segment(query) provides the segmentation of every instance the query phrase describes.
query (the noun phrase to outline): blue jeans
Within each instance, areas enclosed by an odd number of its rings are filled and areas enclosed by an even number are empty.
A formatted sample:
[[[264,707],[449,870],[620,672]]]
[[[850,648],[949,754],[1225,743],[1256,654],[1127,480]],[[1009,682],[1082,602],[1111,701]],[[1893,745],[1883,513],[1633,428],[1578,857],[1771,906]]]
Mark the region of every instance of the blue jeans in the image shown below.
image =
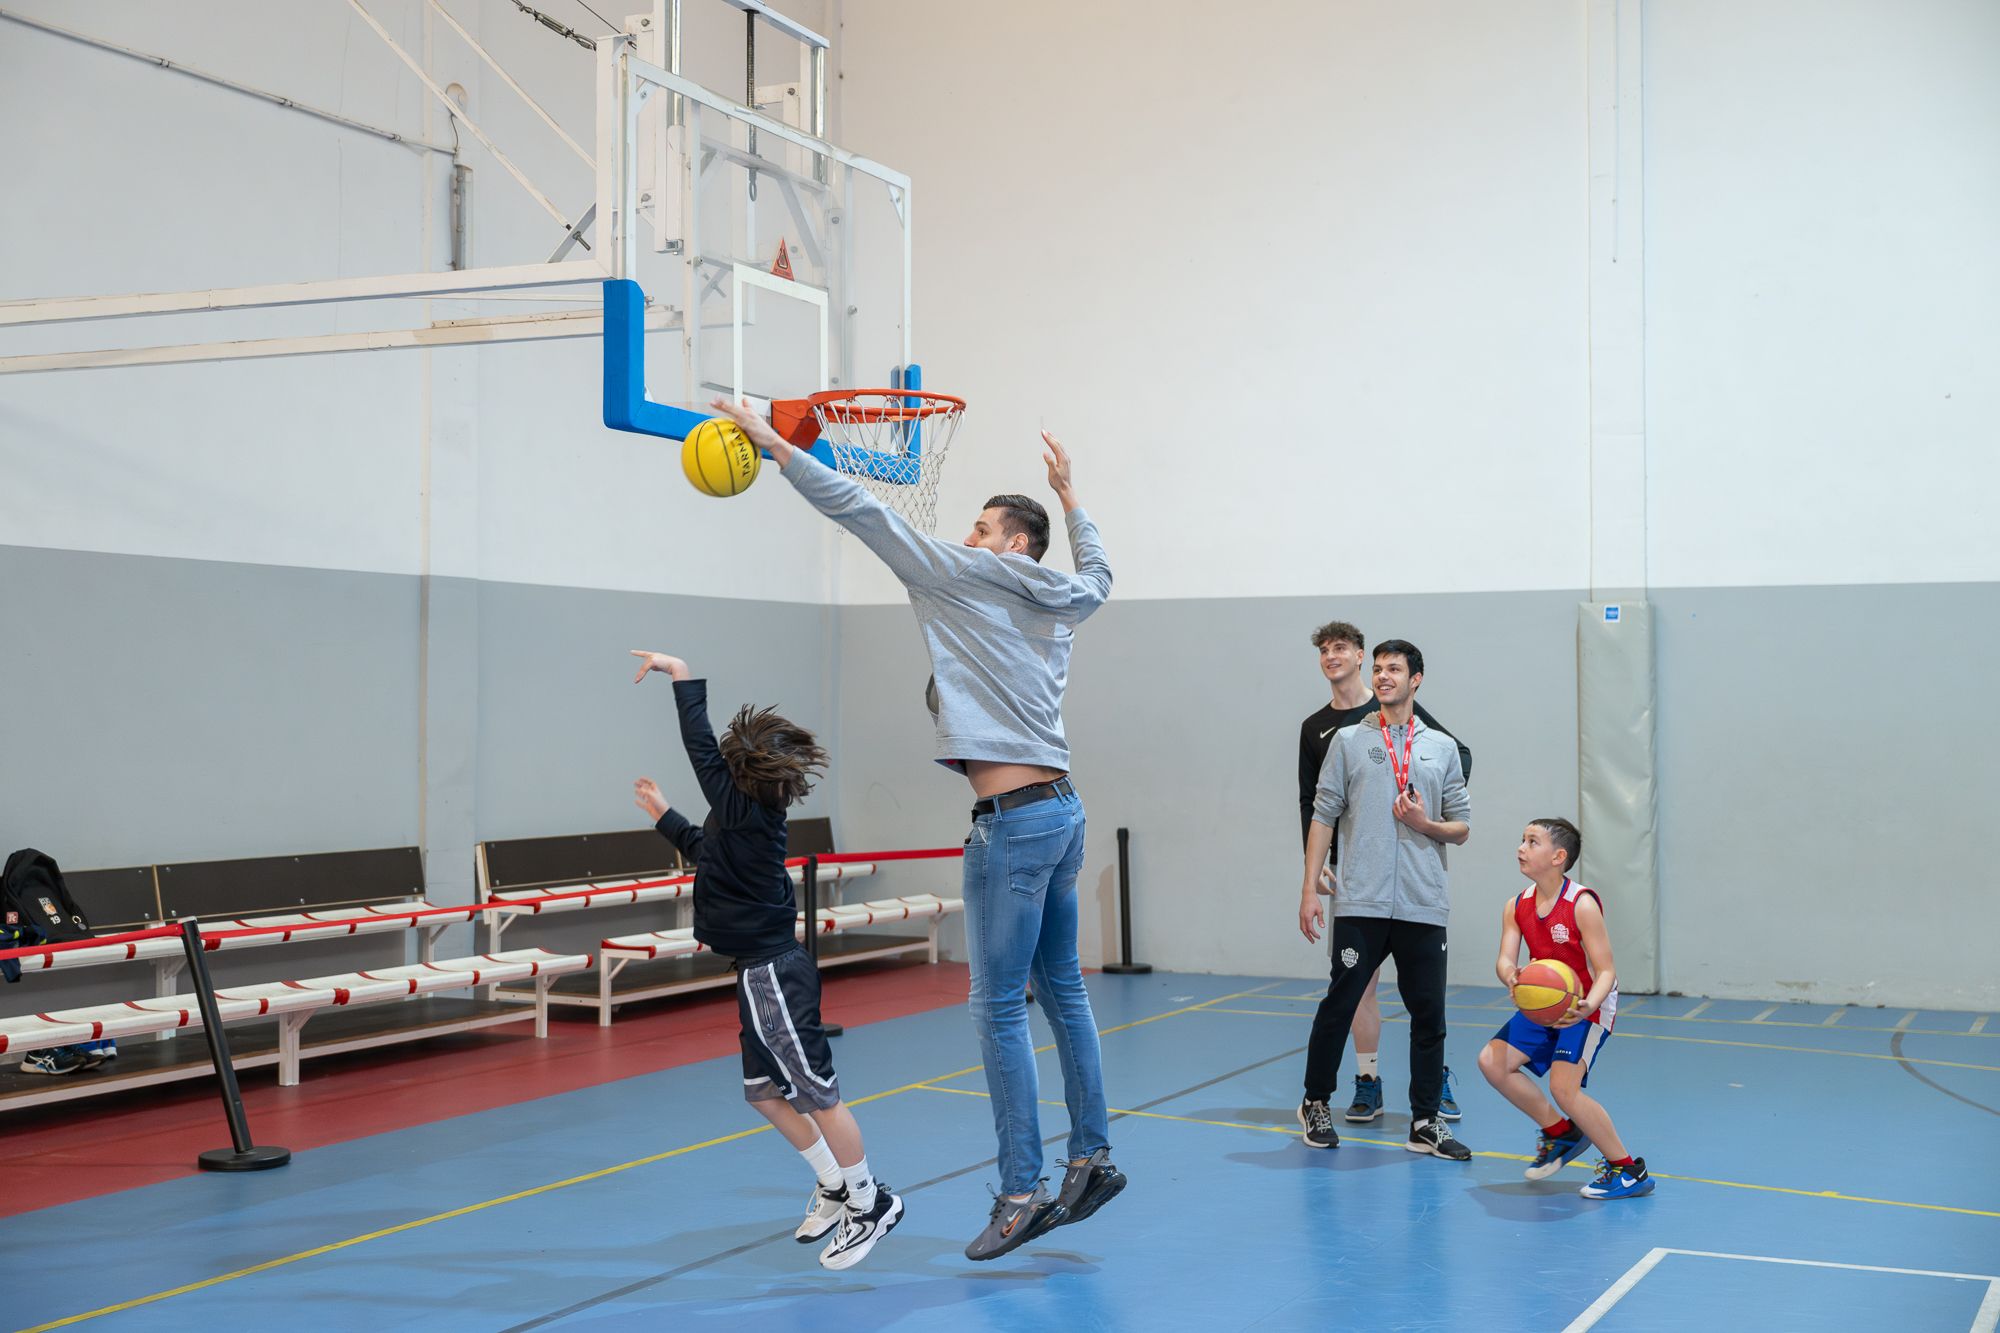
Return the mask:
[[[1082,978],[1077,943],[1079,913],[1076,885],[1084,854],[1085,813],[1076,796],[1060,796],[1006,811],[980,814],[966,843],[963,869],[970,976],[970,1008],[980,1041],[999,1145],[998,1158],[1003,1194],[1028,1194],[1043,1173],[1036,1062],[1024,990],[1030,979],[1056,1037],[1070,1122],[1067,1157],[1076,1160],[1108,1146],[1108,1122],[1097,1029]]]

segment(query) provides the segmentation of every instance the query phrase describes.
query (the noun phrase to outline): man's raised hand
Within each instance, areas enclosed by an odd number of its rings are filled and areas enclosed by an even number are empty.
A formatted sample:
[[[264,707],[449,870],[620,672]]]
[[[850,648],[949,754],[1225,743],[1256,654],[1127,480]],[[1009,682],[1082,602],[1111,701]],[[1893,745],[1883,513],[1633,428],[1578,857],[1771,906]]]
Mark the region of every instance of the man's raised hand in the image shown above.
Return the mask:
[[[734,402],[724,398],[715,398],[710,405],[713,410],[731,419],[757,447],[769,453],[781,469],[789,463],[794,447],[781,436],[764,416],[760,414],[745,399]]]

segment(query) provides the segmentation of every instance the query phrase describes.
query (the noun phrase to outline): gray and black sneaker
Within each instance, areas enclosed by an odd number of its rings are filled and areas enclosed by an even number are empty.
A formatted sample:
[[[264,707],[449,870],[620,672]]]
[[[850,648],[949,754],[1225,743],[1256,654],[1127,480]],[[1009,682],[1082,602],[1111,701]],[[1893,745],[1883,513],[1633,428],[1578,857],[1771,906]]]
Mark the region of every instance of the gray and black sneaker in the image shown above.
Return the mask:
[[[1310,1148],[1331,1149],[1339,1147],[1339,1137],[1334,1129],[1330,1109],[1326,1101],[1306,1099],[1300,1104],[1297,1114],[1302,1130],[1302,1140]]]
[[[875,1198],[871,1207],[865,1212],[848,1205],[834,1238],[820,1254],[820,1264],[831,1270],[841,1270],[856,1264],[870,1252],[877,1242],[897,1225],[904,1215],[904,1204],[901,1198],[892,1194],[888,1187],[877,1180]]]
[[[1087,1159],[1069,1164],[1056,1201],[1068,1214],[1059,1225],[1079,1222],[1088,1218],[1124,1189],[1128,1179],[1109,1161],[1109,1149],[1096,1150]]]
[[[965,1256],[970,1260],[983,1261],[997,1258],[1063,1224],[1068,1218],[1067,1209],[1039,1185],[1028,1200],[1013,1200],[1004,1195],[996,1196],[987,1226],[965,1249]]]
[[[1409,1152],[1432,1155],[1454,1161],[1468,1161],[1472,1155],[1470,1149],[1453,1136],[1447,1124],[1439,1117],[1414,1122],[1405,1146]]]

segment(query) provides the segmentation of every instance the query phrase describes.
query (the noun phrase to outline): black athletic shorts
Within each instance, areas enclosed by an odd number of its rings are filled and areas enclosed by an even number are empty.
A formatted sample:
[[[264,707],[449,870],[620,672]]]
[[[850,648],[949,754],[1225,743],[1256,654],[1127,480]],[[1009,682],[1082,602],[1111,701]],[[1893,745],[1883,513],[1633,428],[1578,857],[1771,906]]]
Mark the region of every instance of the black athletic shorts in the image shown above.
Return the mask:
[[[821,988],[816,962],[802,947],[771,959],[737,963],[737,985],[746,1101],[786,1099],[802,1112],[829,1109],[841,1100],[828,1042],[820,1021]]]

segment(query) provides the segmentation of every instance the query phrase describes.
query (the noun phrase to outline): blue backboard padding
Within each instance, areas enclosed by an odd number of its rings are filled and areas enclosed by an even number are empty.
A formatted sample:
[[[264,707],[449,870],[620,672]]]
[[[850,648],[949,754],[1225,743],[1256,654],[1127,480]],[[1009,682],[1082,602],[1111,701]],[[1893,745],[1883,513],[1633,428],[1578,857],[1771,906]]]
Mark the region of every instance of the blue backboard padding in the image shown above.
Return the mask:
[[[644,294],[638,283],[628,279],[610,279],[603,283],[604,322],[603,337],[603,422],[607,428],[681,440],[708,416],[651,401],[646,397],[644,354]]]

